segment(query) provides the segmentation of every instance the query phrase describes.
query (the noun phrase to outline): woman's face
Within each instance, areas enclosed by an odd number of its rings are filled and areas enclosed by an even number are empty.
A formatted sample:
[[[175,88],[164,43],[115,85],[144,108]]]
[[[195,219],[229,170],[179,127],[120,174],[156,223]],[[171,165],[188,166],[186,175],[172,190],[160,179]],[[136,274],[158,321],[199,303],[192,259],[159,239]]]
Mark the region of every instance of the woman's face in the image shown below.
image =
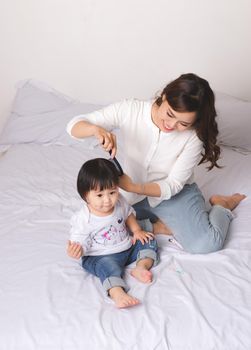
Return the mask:
[[[168,103],[166,99],[163,99],[162,104],[159,106],[155,103],[152,108],[152,120],[155,125],[163,132],[168,133],[174,131],[183,131],[188,129],[192,127],[192,126],[196,120],[196,112],[178,112],[173,110]]]

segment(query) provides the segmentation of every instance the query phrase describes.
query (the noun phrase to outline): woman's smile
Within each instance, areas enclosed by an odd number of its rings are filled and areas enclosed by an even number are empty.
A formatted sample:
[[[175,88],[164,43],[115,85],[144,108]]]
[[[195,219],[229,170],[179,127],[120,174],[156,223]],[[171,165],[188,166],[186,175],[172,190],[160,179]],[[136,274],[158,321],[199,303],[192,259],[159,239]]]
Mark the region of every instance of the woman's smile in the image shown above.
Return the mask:
[[[163,120],[164,131],[169,132],[173,131],[174,129],[174,128],[169,126],[165,120]]]

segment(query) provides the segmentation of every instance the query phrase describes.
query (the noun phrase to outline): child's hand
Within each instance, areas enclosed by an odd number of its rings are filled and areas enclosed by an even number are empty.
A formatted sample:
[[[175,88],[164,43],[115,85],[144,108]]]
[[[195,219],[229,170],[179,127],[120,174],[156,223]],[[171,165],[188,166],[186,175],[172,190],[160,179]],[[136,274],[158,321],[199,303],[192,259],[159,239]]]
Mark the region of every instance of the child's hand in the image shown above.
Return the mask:
[[[83,255],[83,249],[80,243],[74,242],[70,242],[72,241],[68,240],[67,247],[67,253],[71,258],[80,259]]]
[[[143,244],[148,241],[153,239],[154,238],[154,234],[150,232],[147,232],[142,230],[138,230],[133,233],[133,237],[132,239],[133,245],[135,244],[137,240],[141,240],[139,241]]]

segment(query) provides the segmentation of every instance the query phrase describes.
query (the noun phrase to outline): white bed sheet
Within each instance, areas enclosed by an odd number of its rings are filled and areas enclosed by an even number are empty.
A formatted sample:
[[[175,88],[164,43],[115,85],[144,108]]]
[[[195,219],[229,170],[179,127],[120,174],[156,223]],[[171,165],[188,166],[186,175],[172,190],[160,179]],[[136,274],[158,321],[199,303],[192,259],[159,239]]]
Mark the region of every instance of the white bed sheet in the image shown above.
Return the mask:
[[[224,147],[222,161],[224,168],[206,173],[204,165],[196,170],[196,180],[207,198],[214,193],[244,192],[248,196],[234,212],[235,216],[224,249],[215,253],[204,255],[191,255],[172,246],[166,236],[158,236],[161,260],[160,264],[153,269],[154,279],[152,285],[144,285],[130,277],[130,265],[126,270],[125,278],[131,289],[131,293],[143,302],[138,306],[128,309],[118,310],[104,294],[99,281],[83,270],[78,261],[68,258],[65,251],[71,213],[81,204],[75,189],[76,177],[81,164],[89,158],[105,155],[96,148],[91,150],[81,145],[70,146],[25,144],[11,146],[0,159],[0,240],[1,244],[0,267],[0,350],[81,350],[85,349],[144,350],[223,350],[251,349],[250,327],[251,323],[251,224],[251,155],[242,155]]]

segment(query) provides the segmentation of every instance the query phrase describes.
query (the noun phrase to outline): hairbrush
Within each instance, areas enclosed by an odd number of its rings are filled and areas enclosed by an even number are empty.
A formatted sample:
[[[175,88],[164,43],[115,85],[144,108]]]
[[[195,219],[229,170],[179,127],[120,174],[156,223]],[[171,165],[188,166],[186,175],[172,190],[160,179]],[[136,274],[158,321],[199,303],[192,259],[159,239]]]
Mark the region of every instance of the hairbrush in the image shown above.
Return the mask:
[[[116,157],[108,159],[114,164],[119,176],[122,176],[124,173],[122,168],[120,164],[116,158]],[[109,153],[111,156],[112,151],[110,149]]]

